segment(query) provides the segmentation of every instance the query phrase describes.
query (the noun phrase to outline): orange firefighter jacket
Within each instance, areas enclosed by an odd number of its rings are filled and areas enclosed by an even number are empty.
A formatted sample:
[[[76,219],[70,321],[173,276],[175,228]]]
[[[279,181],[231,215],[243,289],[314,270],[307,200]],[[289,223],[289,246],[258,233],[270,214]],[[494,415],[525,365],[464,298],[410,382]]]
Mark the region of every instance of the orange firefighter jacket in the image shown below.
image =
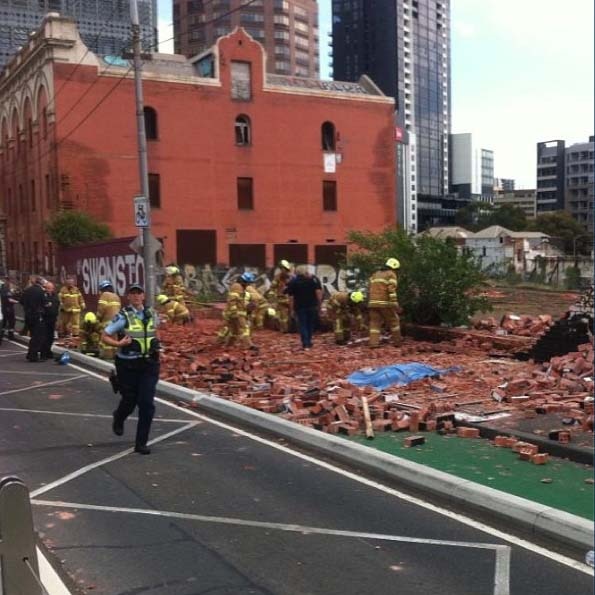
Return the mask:
[[[59,294],[60,308],[62,311],[76,313],[80,312],[86,308],[83,297],[79,289],[75,286],[70,287],[65,285],[60,289]]]
[[[100,323],[105,324],[111,321],[121,309],[121,298],[116,294],[109,291],[105,291],[100,294],[98,301],[97,314],[97,318]]]
[[[397,298],[397,277],[393,270],[382,270],[374,273],[369,280],[369,295],[368,308],[383,308],[394,307],[398,305]]]

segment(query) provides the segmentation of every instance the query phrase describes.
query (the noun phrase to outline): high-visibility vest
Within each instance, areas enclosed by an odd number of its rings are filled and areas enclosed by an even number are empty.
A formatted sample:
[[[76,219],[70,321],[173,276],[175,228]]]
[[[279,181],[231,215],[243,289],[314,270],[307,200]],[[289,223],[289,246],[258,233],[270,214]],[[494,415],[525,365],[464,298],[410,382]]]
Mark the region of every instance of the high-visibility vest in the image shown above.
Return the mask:
[[[132,344],[120,348],[123,355],[139,354],[145,356],[154,354],[157,350],[157,342],[156,329],[154,323],[154,314],[151,309],[147,308],[144,311],[144,320],[138,318],[135,311],[132,307],[125,307],[120,313],[126,317],[126,324],[125,328],[128,334],[132,339]]]

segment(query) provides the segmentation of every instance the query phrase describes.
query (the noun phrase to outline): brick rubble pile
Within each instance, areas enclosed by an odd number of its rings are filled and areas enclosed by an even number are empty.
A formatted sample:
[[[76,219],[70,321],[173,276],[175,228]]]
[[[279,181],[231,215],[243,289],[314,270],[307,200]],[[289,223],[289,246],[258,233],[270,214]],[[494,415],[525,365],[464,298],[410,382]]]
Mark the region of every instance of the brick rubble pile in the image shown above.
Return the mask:
[[[367,399],[374,432],[407,430],[412,432],[436,430],[455,433],[455,412],[483,416],[501,412],[519,411],[528,416],[557,412],[569,418],[568,433],[592,429],[593,347],[588,344],[581,346],[580,351],[555,358],[544,364],[492,358],[494,345],[483,337],[457,337],[453,341],[434,343],[406,339],[400,348],[384,345],[375,350],[368,349],[365,339],[343,347],[335,345],[330,334],[316,335],[314,349],[306,351],[299,349],[297,335],[285,335],[265,330],[255,334],[258,352],[226,349],[214,345],[214,335],[219,323],[213,320],[199,320],[193,328],[164,325],[163,334],[162,378],[190,388],[212,393],[235,402],[326,432],[351,435],[363,432],[365,427],[362,397]],[[395,386],[383,391],[351,385],[345,378],[357,369],[418,361],[439,368],[459,368],[439,378],[426,378],[402,387]],[[540,323],[549,324],[546,316]]]
[[[486,330],[499,335],[507,335],[527,337],[536,337],[542,335],[554,324],[551,315],[528,316],[524,315],[520,316],[513,314],[505,314],[499,322],[493,317],[484,318],[478,321],[474,324],[474,328],[478,330]]]

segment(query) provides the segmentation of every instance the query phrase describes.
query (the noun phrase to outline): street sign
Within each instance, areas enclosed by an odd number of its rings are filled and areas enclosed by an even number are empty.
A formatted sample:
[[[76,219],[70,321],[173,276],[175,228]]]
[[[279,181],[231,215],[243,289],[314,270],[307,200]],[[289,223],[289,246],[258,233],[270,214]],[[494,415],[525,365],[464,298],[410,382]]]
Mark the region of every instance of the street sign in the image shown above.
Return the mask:
[[[139,228],[146,228],[150,226],[149,215],[149,210],[148,199],[144,196],[135,196],[134,201],[135,225]]]
[[[163,244],[161,241],[151,234],[149,236],[149,244],[151,252],[155,254],[156,253],[163,249]],[[136,237],[129,245],[132,250],[136,253],[142,255],[143,253],[143,247],[142,242],[140,237]]]

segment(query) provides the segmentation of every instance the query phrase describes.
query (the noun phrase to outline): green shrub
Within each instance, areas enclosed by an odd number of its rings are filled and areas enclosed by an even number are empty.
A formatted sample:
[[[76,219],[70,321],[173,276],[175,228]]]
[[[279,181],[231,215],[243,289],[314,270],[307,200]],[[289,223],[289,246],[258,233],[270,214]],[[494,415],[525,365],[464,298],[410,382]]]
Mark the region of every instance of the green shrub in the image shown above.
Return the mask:
[[[53,241],[60,246],[65,247],[69,247],[86,244],[108,239],[112,237],[112,233],[107,225],[96,221],[88,214],[80,211],[71,210],[57,212],[46,225],[48,233]]]
[[[452,239],[442,240],[426,235],[413,236],[400,229],[392,228],[377,234],[366,232],[350,232],[349,237],[353,251],[349,254],[348,265],[357,269],[360,282],[367,282],[369,276],[391,256],[397,257],[401,264],[398,274],[398,300],[404,310],[404,318],[419,324],[446,324],[455,325],[466,324],[472,315],[479,311],[490,310],[489,300],[479,295],[479,291],[486,281],[475,258],[468,251],[459,251]]]

